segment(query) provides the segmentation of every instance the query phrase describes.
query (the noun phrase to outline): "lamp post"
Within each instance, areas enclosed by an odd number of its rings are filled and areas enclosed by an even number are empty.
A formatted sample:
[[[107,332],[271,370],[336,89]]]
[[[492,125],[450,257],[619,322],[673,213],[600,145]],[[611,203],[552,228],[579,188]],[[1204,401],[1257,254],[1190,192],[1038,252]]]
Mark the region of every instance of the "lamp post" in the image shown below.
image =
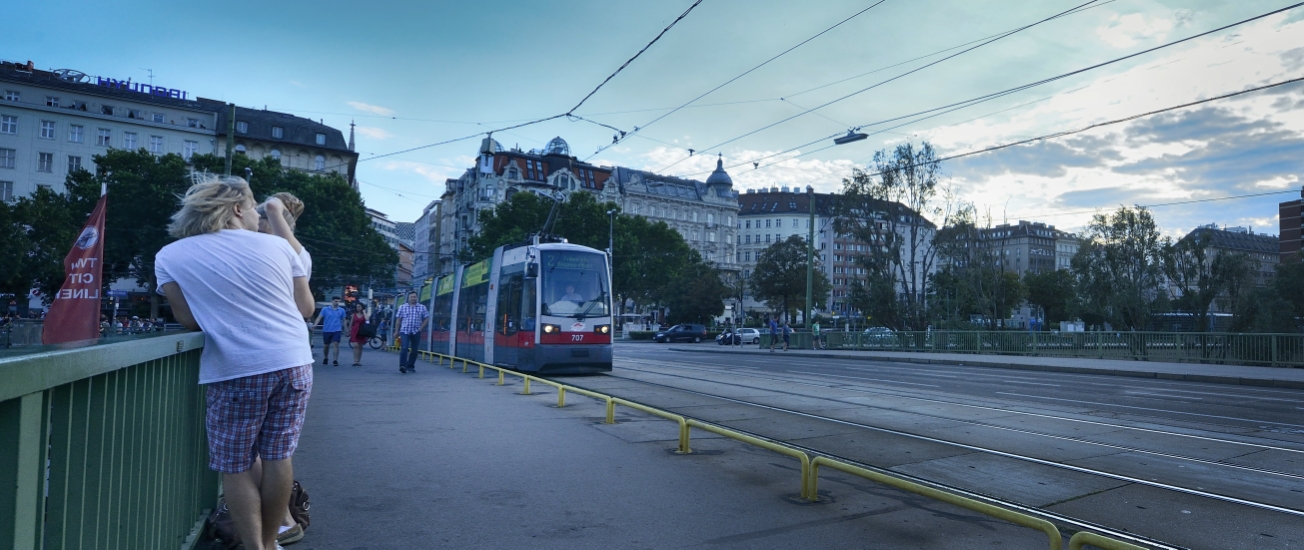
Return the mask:
[[[807,196],[809,208],[808,233],[807,244],[807,268],[806,291],[806,301],[803,322],[806,327],[811,327],[811,314],[813,294],[813,255],[815,200],[812,186],[807,185]]]
[[[609,271],[608,275],[611,280],[611,284],[612,294],[611,298],[613,302],[615,298],[614,289],[614,217],[617,211],[615,208],[607,211],[609,218],[609,245],[607,249],[609,264]],[[622,311],[624,305],[622,300]],[[615,313],[614,306],[612,313]]]

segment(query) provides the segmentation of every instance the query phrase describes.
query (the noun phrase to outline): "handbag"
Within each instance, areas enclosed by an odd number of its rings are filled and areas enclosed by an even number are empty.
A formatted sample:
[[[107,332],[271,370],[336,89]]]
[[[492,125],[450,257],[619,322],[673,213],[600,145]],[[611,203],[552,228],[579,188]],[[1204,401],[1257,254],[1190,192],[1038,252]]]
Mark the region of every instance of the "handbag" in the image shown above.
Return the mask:
[[[368,339],[376,336],[377,328],[374,324],[368,322],[360,325],[357,332],[358,337]]]
[[[224,499],[219,499],[218,504],[207,520],[206,537],[219,542],[219,547],[225,550],[234,550],[240,547],[242,542],[236,530],[228,508]],[[307,493],[297,479],[293,484],[288,505],[291,517],[306,531],[311,523],[310,512],[311,505]]]

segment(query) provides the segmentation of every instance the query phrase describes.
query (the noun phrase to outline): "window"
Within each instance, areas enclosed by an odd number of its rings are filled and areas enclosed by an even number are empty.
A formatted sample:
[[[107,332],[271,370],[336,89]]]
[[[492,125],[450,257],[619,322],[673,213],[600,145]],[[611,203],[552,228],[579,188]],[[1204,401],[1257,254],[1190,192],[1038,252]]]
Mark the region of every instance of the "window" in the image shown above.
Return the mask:
[[[17,134],[17,117],[15,116],[4,115],[0,117],[0,134]]]
[[[45,100],[48,107],[56,107],[56,108],[60,106],[60,101],[59,97],[55,96],[46,96]]]
[[[325,170],[325,157],[321,155],[317,155],[314,160],[314,170],[320,171]]]
[[[770,243],[770,236],[771,235],[767,234],[765,236],[765,243]]]
[[[187,118],[186,121],[187,127],[192,128],[200,128],[200,120],[196,118]]]
[[[714,232],[708,232],[707,234],[707,238],[708,242],[716,242],[716,233]]]
[[[127,117],[133,119],[140,119],[142,118],[140,110],[135,109],[127,109]]]
[[[54,157],[53,153],[39,153],[38,160],[38,172],[53,172],[53,167]]]
[[[751,227],[751,222],[752,221],[748,220],[745,223],[745,228],[750,229]]]
[[[744,252],[744,261],[750,262],[751,260],[751,253],[749,250],[748,252]]]
[[[16,156],[16,150],[14,149],[0,148],[0,168],[4,168],[11,169],[15,168]]]
[[[510,179],[519,179],[520,175],[519,174],[519,170],[514,167],[510,167],[507,172],[507,177]]]
[[[53,121],[42,120],[40,123],[40,138],[45,139],[55,139],[55,122]]]
[[[10,101],[16,102],[20,101],[20,92],[13,90],[5,90],[5,100]]]
[[[78,156],[68,155],[68,172],[72,173],[82,168],[82,157]]]
[[[152,121],[156,123],[165,123],[165,115],[161,113],[152,113]]]
[[[186,140],[184,141],[183,158],[188,160],[197,152],[198,148],[198,141]]]
[[[104,128],[99,128],[97,135],[97,145],[100,146],[106,146],[106,147],[111,145],[111,130]]]
[[[69,130],[69,141],[71,142],[80,143],[84,141],[83,134],[84,136],[84,127],[80,125],[70,125]]]
[[[114,113],[114,107],[110,105],[101,105],[100,112],[101,110],[101,114],[112,116]]]
[[[317,133],[315,137],[315,143],[318,145],[326,145],[326,135],[323,133]]]
[[[282,139],[284,136],[284,128],[280,127],[275,127],[275,125],[272,129],[272,137],[276,139]]]
[[[745,244],[751,244],[751,237],[750,235],[746,235],[745,238]]]
[[[150,136],[149,145],[149,152],[156,154],[161,154],[163,151],[163,136]]]
[[[236,131],[239,133],[244,134],[248,133],[248,121],[236,121]]]
[[[765,221],[765,227],[767,228],[771,227],[771,225],[772,221],[768,219],[766,220]]]
[[[0,201],[9,202],[13,201],[13,182],[9,181],[0,181]]]
[[[137,147],[137,134],[134,132],[124,132],[123,139],[123,145],[124,149],[131,150],[135,150]]]
[[[697,221],[698,223],[698,212],[694,211],[693,213],[692,211],[692,221],[696,223]]]
[[[242,155],[247,153],[247,151],[246,147],[242,144],[235,146],[234,151],[237,154],[242,154]]]
[[[270,151],[269,156],[279,161],[282,156],[281,150],[275,148]]]

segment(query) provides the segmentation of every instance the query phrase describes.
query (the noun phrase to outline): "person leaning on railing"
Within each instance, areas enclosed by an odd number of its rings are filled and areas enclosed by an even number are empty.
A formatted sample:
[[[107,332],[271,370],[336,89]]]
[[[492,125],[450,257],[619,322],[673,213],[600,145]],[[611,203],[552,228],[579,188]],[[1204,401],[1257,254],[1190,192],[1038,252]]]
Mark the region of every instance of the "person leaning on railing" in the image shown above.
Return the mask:
[[[225,499],[238,533],[247,550],[271,550],[277,548],[276,537],[290,497],[293,478],[291,457],[296,449],[312,387],[312,356],[303,319],[311,315],[315,306],[299,256],[283,238],[257,232],[259,218],[249,186],[242,178],[207,178],[191,187],[183,197],[181,210],[174,214],[168,232],[179,240],[162,248],[156,256],[155,270],[161,293],[165,295],[178,322],[190,330],[204,330],[205,344],[201,354],[199,383],[208,385],[206,422],[211,468],[222,473]]]

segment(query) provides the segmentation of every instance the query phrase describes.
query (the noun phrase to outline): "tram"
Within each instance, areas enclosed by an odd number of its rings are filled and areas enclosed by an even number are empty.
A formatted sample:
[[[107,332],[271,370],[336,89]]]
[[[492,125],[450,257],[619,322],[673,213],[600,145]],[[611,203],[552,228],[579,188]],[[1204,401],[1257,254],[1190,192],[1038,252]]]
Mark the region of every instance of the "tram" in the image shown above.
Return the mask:
[[[473,264],[458,266],[453,274],[443,276],[434,281],[429,303],[431,314],[430,351],[527,372],[546,374],[571,374],[604,372],[612,370],[612,305],[609,266],[605,252],[564,242],[542,243],[536,238],[532,244],[505,245],[495,250],[492,257]]]

